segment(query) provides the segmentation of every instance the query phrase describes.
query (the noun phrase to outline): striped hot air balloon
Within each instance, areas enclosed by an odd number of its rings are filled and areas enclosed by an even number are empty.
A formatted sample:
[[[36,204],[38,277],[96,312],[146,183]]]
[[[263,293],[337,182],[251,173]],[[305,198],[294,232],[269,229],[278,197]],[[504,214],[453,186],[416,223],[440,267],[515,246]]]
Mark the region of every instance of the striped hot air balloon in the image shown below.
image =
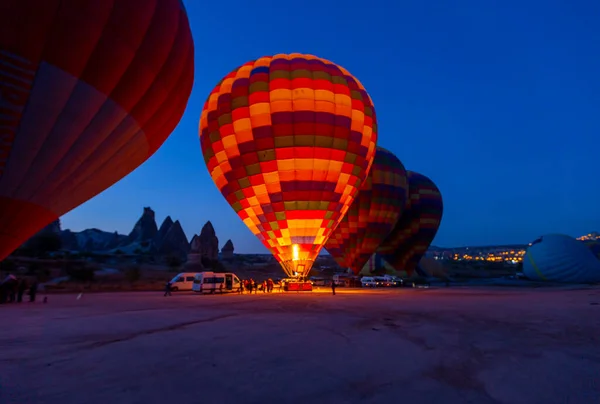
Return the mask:
[[[423,175],[412,171],[407,171],[409,194],[407,207],[391,233],[378,250],[378,254],[382,254],[383,258],[399,271],[404,271],[411,276],[416,267],[435,237],[441,223],[443,212],[443,203],[441,194],[438,188],[430,179]]]
[[[306,276],[323,245],[348,209],[365,179],[372,163],[377,139],[376,115],[371,99],[359,81],[343,68],[331,62],[311,55],[295,54],[281,54],[251,61],[231,72],[212,91],[203,109],[199,128],[202,152],[209,172],[219,190],[242,220],[273,254],[289,276]]]
[[[600,283],[600,261],[596,259],[591,250],[583,243],[569,236],[560,234],[551,234],[541,237],[530,244],[523,259],[523,273],[528,279],[539,281],[550,281],[564,283]]]
[[[357,275],[377,249],[390,233],[404,210],[408,196],[408,185],[406,171],[399,159],[392,152],[378,146],[373,164],[366,181],[346,214],[325,245],[326,249],[336,260],[340,266],[351,269]]]
[[[194,46],[186,12],[180,0],[2,0],[0,4],[0,261],[40,229],[117,182],[146,160],[161,146],[182,117],[193,85],[194,65]]]

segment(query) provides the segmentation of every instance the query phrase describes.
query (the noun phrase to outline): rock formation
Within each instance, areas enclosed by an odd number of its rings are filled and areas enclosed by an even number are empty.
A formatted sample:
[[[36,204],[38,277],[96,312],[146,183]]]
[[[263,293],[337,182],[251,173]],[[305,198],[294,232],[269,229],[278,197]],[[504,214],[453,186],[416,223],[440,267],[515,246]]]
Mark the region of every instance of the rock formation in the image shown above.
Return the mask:
[[[179,257],[183,259],[188,255],[190,249],[190,245],[178,219],[169,228],[164,237],[160,240],[160,244],[157,248],[158,253],[162,255],[171,255]]]
[[[219,251],[218,246],[218,239],[215,232],[214,228],[211,222],[207,221],[203,227],[198,237],[199,245],[199,252],[201,256],[207,258],[211,260],[217,260]]]
[[[190,243],[190,253],[200,254],[201,247],[200,244],[200,239],[198,235],[194,235]]]
[[[187,272],[201,272],[205,270],[202,261],[201,249],[199,236],[194,235],[191,241],[190,246],[190,250],[187,256],[187,260],[182,269],[182,271]]]
[[[155,237],[154,238],[154,243],[157,249],[160,250],[164,239],[170,229],[173,225],[174,224],[170,216],[167,216],[164,220],[159,229]],[[187,239],[186,242],[187,244]]]
[[[62,249],[73,251],[75,250],[79,250],[80,248],[76,234],[70,230],[66,230],[62,231],[60,236],[61,238],[62,245]]]
[[[48,232],[60,235],[61,231],[61,226],[60,219],[58,219],[48,225],[39,232],[40,233],[44,233]]]
[[[232,242],[230,238],[225,244],[221,250],[222,258],[225,260],[229,260],[233,259],[234,255],[234,247]]]
[[[155,219],[155,212],[149,207],[144,207],[143,213],[128,236],[127,244],[130,244],[136,242],[147,242],[153,240],[158,232],[158,230]]]

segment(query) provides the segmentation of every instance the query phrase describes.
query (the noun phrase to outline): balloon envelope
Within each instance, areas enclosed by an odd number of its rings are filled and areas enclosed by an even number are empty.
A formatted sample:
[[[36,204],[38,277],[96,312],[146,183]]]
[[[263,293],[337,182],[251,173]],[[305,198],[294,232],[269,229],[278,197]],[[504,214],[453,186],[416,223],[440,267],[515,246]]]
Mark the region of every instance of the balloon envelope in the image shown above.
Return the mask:
[[[600,240],[596,240],[592,241],[591,240],[589,241],[585,241],[585,243],[591,250],[594,255],[599,259],[600,259]]]
[[[140,165],[158,149],[178,123],[185,109],[193,85],[194,62],[193,42],[185,10],[180,0],[82,0],[74,1],[46,0],[0,1],[0,259],[5,257],[37,231],[115,183]]]
[[[377,136],[376,117],[372,102],[364,88],[348,71],[328,61],[314,56],[297,54],[285,55],[281,54],[249,62],[230,73],[212,91],[203,109],[199,128],[202,152],[209,172],[219,190],[242,220],[272,253],[290,276],[307,274],[325,242],[354,199],[372,164]]]
[[[539,281],[549,281],[565,283],[595,283],[600,282],[600,261],[594,257],[593,253],[584,243],[566,235],[558,234],[552,234],[541,237],[530,244],[523,259],[523,273],[528,279]]]
[[[381,147],[377,147],[375,158],[367,179],[346,214],[325,245],[326,249],[336,260],[339,265],[345,268],[350,268],[356,275],[360,272],[373,254],[390,233],[405,208],[408,196],[408,185],[406,171],[399,159],[391,152]]]
[[[409,197],[407,207],[391,233],[377,251],[398,271],[405,271],[411,275],[433,240],[441,223],[443,211],[443,203],[441,194],[438,188],[430,179],[423,175],[412,171],[407,171],[409,190]]]

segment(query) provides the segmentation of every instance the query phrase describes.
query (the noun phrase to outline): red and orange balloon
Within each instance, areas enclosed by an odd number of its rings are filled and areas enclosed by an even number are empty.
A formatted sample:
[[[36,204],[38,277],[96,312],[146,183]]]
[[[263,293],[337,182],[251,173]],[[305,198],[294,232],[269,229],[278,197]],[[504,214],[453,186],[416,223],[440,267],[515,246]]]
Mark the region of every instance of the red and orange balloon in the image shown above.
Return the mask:
[[[406,170],[399,159],[391,152],[381,147],[377,147],[375,158],[368,176],[359,193],[346,214],[325,245],[326,249],[336,260],[339,265],[344,268],[349,268],[357,275],[369,259],[388,236],[403,212],[408,198],[408,186]]]
[[[5,0],[0,3],[0,261],[40,229],[120,180],[146,160],[161,146],[182,117],[192,88],[194,72],[194,47],[186,12],[181,0]]]
[[[295,54],[280,54],[270,57],[264,57],[247,63],[228,74],[212,91],[203,109],[199,128],[202,152],[209,172],[219,190],[242,220],[272,253],[289,276],[303,276],[308,273],[321,249],[352,203],[366,177],[372,163],[377,139],[376,115],[371,99],[359,81],[343,68],[331,62],[311,55]]]

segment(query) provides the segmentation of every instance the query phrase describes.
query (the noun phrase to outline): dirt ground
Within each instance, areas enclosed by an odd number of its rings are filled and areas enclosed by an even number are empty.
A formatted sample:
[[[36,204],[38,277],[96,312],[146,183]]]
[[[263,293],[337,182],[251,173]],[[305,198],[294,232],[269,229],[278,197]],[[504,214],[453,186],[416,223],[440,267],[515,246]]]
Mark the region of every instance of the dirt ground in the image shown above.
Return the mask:
[[[48,303],[0,305],[0,403],[216,403],[477,403],[582,403],[600,403],[600,289],[517,289],[457,288],[421,290],[356,291],[339,289],[336,297],[328,293],[201,296],[181,292],[170,297],[154,292],[87,294],[78,300],[76,295],[50,295]]]

